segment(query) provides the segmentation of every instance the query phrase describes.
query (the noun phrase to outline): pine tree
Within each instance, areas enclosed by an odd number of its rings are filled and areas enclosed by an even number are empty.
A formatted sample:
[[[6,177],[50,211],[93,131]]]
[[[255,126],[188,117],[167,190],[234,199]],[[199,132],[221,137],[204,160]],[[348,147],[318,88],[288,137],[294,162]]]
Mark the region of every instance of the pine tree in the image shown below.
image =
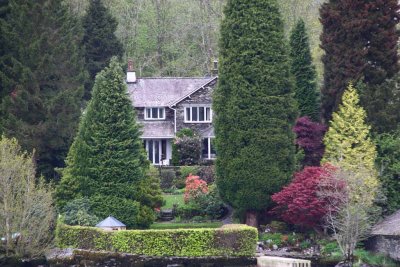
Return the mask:
[[[276,1],[272,0],[232,0],[227,3],[221,29],[219,81],[213,100],[215,116],[216,143],[218,154],[216,165],[217,177],[217,184],[222,197],[239,212],[246,212],[248,224],[255,225],[256,212],[264,209],[270,206],[271,202],[270,196],[281,189],[282,185],[288,182],[294,168],[294,136],[291,130],[296,116],[295,102],[293,98],[287,50],[287,46],[284,41],[283,26]]]
[[[49,179],[57,177],[55,168],[62,167],[69,146],[72,142],[78,123],[82,103],[83,85],[86,78],[86,74],[79,45],[81,29],[78,22],[69,13],[62,0],[19,1],[10,0],[8,14],[1,26],[5,33],[4,38],[8,53],[0,58],[0,79],[2,94],[0,110],[0,130],[9,136],[16,137],[24,149],[31,150],[36,149],[35,157],[38,167],[38,173],[44,175]]]
[[[299,20],[290,35],[290,47],[291,71],[295,79],[295,98],[298,103],[300,116],[307,116],[311,118],[315,121],[319,119],[319,113],[318,98],[316,86],[316,72],[312,60],[309,42],[304,22],[303,20]]]
[[[370,127],[365,123],[366,117],[366,112],[359,104],[359,97],[354,87],[350,84],[344,93],[342,102],[337,112],[333,113],[333,117],[328,130],[324,138],[325,152],[322,162],[329,162],[338,167],[342,168],[346,171],[350,171],[357,174],[362,168],[365,172],[369,172],[370,176],[365,178],[365,184],[371,188],[377,187],[378,183],[376,176],[375,166],[376,154],[376,148],[370,137]]]
[[[331,120],[331,115],[337,108],[340,103],[344,89],[349,81],[357,82],[362,79],[369,85],[381,84],[384,80],[392,77],[399,69],[397,54],[397,40],[396,25],[399,20],[399,6],[397,0],[381,0],[371,1],[365,0],[359,1],[345,0],[339,1],[332,0],[322,5],[320,12],[323,31],[321,38],[321,45],[326,54],[322,58],[324,65],[324,85],[322,89],[322,117],[327,121]],[[369,103],[361,102],[362,106],[366,107]]]
[[[148,165],[140,137],[140,129],[130,100],[127,94],[127,89],[124,79],[124,74],[116,59],[112,59],[109,67],[97,75],[93,91],[93,96],[81,120],[77,136],[69,151],[61,183],[57,190],[58,205],[62,207],[69,201],[82,197],[88,197],[95,215],[101,218],[105,218],[111,214],[130,227],[146,227],[155,219],[153,210],[151,197],[143,196],[147,192],[154,192],[153,184],[147,189],[140,187],[146,177],[146,172]]]
[[[85,98],[86,100],[90,99],[91,92],[96,74],[106,67],[109,63],[112,56],[122,57],[123,51],[122,45],[115,35],[118,24],[107,8],[103,4],[101,0],[91,0],[86,14],[83,20],[84,33],[83,42],[85,49],[86,68],[91,78],[85,86]]]

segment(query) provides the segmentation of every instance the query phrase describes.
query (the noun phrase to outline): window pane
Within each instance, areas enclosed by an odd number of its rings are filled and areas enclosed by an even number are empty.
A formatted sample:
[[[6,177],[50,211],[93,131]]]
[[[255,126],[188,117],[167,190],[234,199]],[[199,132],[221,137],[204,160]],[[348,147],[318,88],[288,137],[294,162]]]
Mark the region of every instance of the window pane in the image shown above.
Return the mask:
[[[159,117],[160,119],[164,118],[164,108],[159,108]]]
[[[150,140],[148,142],[148,158],[152,163],[153,161],[153,142],[154,141]]]
[[[146,118],[151,118],[151,109],[150,108],[146,108]]]
[[[154,119],[158,118],[158,108],[152,108],[152,117],[150,117]]]
[[[192,121],[198,121],[198,109],[197,107],[193,107],[192,110],[192,114],[193,112],[192,117]]]
[[[186,121],[191,121],[191,108],[186,108]]]
[[[206,139],[203,139],[202,146],[202,152],[203,158],[207,158],[208,156],[208,138],[204,138]]]
[[[205,120],[204,107],[199,107],[199,121],[204,121]]]
[[[211,121],[211,113],[210,115],[211,111],[211,108],[207,107],[206,110],[206,121]]]
[[[215,156],[216,152],[214,144],[214,138],[212,138],[210,139],[211,143],[211,154],[214,154]]]
[[[167,147],[167,139],[166,141],[165,139],[161,141],[161,159],[164,160],[166,159]]]
[[[155,164],[159,164],[160,162],[160,151],[159,146],[160,142],[158,141],[154,141],[154,162]]]

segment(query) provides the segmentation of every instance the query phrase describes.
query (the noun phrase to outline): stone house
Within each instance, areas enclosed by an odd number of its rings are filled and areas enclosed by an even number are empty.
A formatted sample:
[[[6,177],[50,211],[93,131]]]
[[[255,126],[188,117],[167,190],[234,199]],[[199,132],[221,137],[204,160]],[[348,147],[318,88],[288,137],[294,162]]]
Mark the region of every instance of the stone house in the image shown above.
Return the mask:
[[[372,229],[371,237],[368,241],[367,248],[375,252],[384,254],[394,259],[395,260],[400,261],[400,210],[399,210],[376,225]]]
[[[200,77],[192,78],[184,77],[137,78],[131,62],[128,65],[127,79],[128,93],[131,99],[140,123],[142,124],[142,139],[147,152],[148,158],[154,165],[169,165],[172,157],[172,144],[177,132],[185,128],[191,128],[202,137],[202,158],[210,160],[215,158],[215,151],[212,144],[212,140],[214,137],[214,129],[212,123],[213,116],[212,107],[212,94],[217,82],[217,76],[211,77]]]

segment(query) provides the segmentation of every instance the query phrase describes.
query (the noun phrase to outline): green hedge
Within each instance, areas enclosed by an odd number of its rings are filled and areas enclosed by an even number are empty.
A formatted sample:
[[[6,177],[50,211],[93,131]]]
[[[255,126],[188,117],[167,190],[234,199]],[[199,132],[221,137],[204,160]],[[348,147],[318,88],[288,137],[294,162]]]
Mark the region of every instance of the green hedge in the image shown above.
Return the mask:
[[[57,246],[61,248],[65,248],[69,247],[83,249],[100,250],[104,250],[150,256],[178,256],[187,257],[210,256],[253,256],[255,252],[257,237],[257,232],[256,228],[243,225],[237,225],[215,229],[204,228],[202,229],[184,229],[162,230],[132,230],[108,232],[96,228],[75,226],[68,226],[63,224],[58,226],[57,233]]]

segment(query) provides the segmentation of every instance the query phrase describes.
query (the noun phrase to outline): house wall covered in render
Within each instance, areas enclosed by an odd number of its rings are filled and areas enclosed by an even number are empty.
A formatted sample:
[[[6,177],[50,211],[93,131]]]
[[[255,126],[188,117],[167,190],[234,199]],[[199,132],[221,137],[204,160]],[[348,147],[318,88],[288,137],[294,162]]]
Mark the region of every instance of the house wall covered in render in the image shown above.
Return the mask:
[[[213,123],[185,123],[185,107],[192,105],[203,105],[211,106],[212,102],[212,97],[213,91],[216,85],[216,79],[209,84],[203,88],[194,93],[189,97],[185,98],[184,100],[180,102],[176,105],[177,115],[176,121],[177,127],[177,132],[184,128],[191,128],[199,133],[209,128]]]

